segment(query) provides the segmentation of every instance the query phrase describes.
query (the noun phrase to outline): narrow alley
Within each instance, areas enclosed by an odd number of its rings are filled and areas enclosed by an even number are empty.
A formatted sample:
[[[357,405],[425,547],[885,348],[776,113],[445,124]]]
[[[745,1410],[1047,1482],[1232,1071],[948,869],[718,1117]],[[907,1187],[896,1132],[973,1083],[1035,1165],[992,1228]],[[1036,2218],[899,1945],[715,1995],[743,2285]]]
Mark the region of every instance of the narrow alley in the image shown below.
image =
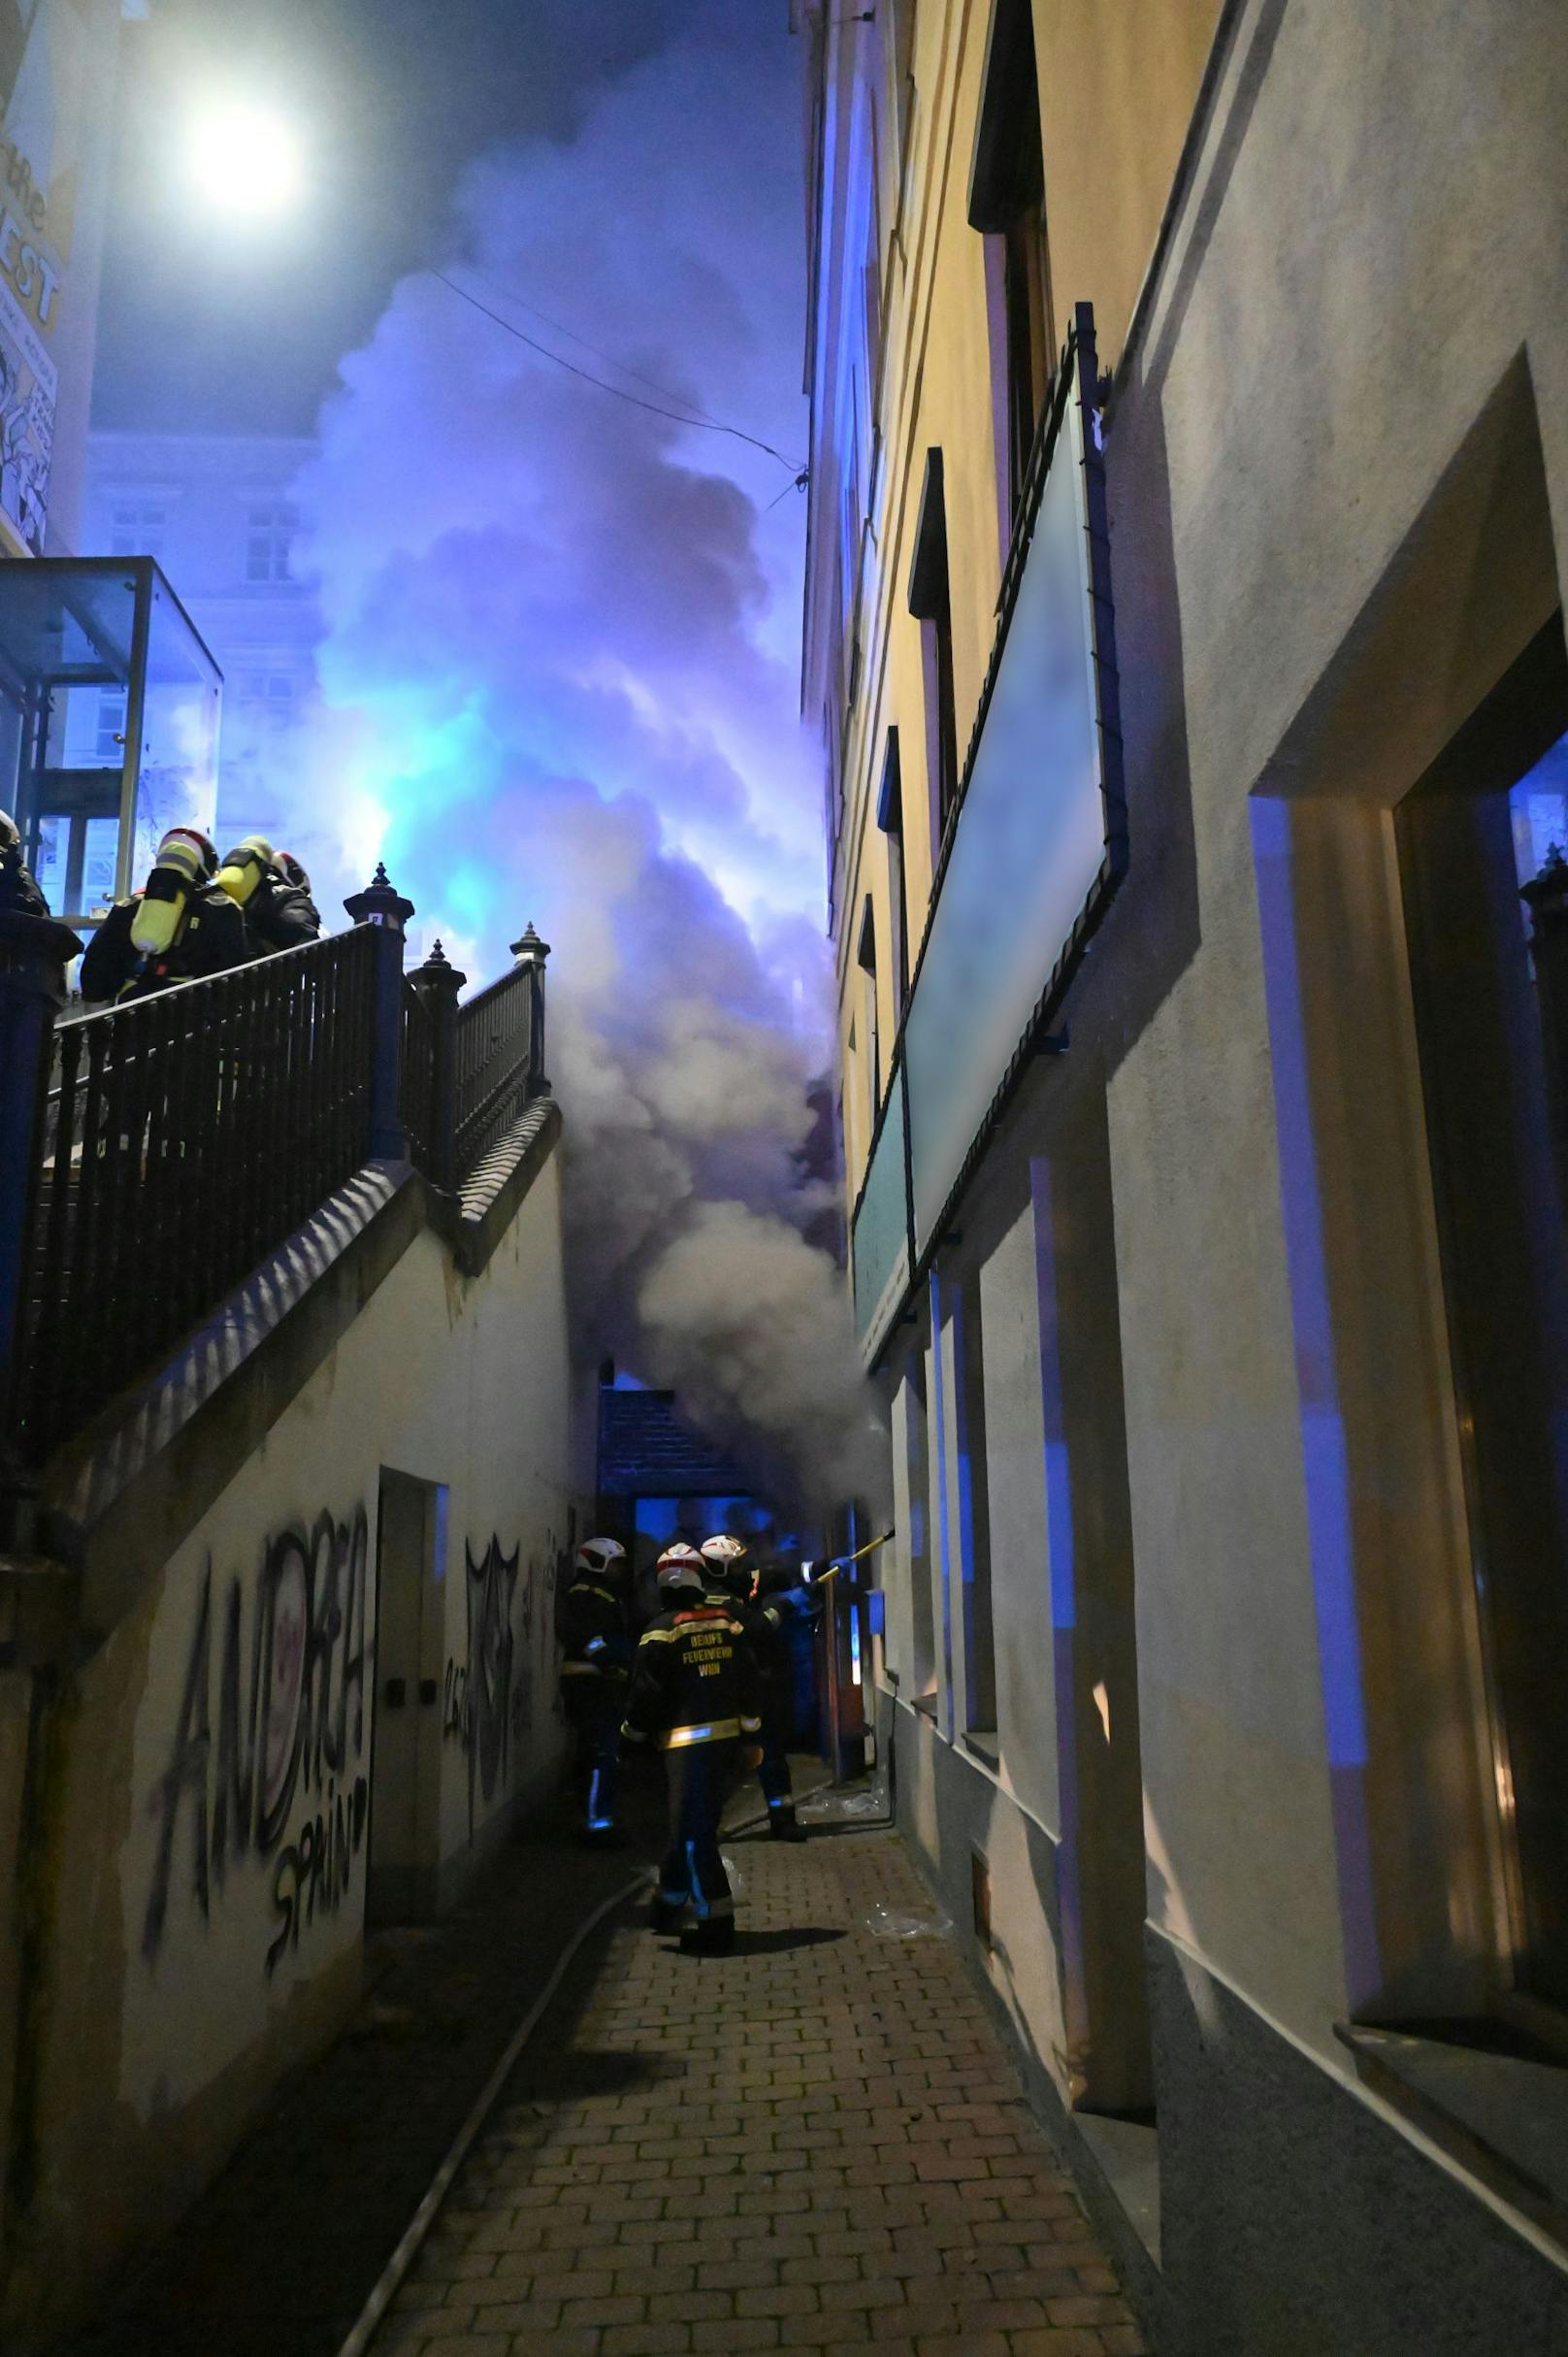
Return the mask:
[[[735,1959],[702,1969],[632,1920],[619,1919],[591,1979],[542,2021],[372,2346],[377,2357],[548,2351],[551,2357],[642,2357],[874,2344],[889,2357],[1133,2357],[1145,2347],[1081,2208],[1021,2094],[1016,2075],[895,1833],[823,1835],[800,1849],[737,1842],[743,1928]]]
[[[687,2352],[874,2345],[890,2357],[1134,2357],[1146,2347],[1074,2190],[1058,2165],[931,1895],[864,1787],[807,1802],[812,1840],[796,1848],[760,1839],[750,1798],[737,1797],[727,1835],[742,1926],[734,1958],[703,1964],[646,1930],[645,1879],[627,1852],[595,1856],[537,1835],[511,1849],[453,1925],[382,1949],[361,2015],[336,2048],[289,2086],[192,2215],[116,2305],[72,2343],[72,2357],[671,2357]],[[488,2079],[490,2104],[454,2175],[442,2169]],[[495,2059],[531,2016],[535,2023],[512,2068],[495,2084]],[[632,1819],[646,1832],[656,1823],[645,1790]],[[560,1902],[546,1916],[536,1904],[544,1883]]]
[[[1568,7],[1543,0],[0,0],[0,2357],[1568,2357]]]

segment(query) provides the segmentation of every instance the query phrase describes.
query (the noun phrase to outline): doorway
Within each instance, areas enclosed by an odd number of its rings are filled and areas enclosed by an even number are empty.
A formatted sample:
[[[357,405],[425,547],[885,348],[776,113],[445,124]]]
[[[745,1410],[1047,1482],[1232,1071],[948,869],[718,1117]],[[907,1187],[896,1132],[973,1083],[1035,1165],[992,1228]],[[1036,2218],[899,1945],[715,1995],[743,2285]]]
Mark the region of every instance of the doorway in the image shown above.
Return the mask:
[[[384,1468],[380,1476],[377,1534],[376,1692],[367,1896],[367,1927],[431,1920],[439,1911],[441,1744],[454,1698],[443,1693],[444,1587],[448,1492],[446,1487]]]

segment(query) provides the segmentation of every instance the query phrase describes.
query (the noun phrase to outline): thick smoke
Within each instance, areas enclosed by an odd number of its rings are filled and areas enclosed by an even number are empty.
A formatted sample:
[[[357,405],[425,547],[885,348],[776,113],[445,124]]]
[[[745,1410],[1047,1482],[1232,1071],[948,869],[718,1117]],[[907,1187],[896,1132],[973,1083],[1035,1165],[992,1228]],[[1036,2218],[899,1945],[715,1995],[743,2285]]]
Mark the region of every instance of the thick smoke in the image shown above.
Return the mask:
[[[322,869],[351,888],[379,857],[417,906],[416,940],[440,936],[476,983],[492,977],[527,919],[551,940],[550,1064],[569,1136],[571,1242],[583,1342],[654,1383],[676,1385],[697,1417],[819,1501],[866,1484],[869,1397],[857,1370],[840,1275],[803,1234],[825,1193],[804,1167],[812,1078],[828,1062],[819,796],[796,709],[800,507],[787,468],[742,443],[620,403],[539,359],[430,275],[405,280],[323,416],[323,456],[300,487],[328,631],[319,661],[325,712],[304,763],[308,789],[291,818]],[[658,406],[665,385],[799,457],[800,186],[792,58],[758,41],[750,5],[694,6],[681,43],[608,91],[570,147],[534,144],[482,159],[468,178],[442,270],[588,369],[604,363],[538,318],[543,312],[641,373],[617,380]]]

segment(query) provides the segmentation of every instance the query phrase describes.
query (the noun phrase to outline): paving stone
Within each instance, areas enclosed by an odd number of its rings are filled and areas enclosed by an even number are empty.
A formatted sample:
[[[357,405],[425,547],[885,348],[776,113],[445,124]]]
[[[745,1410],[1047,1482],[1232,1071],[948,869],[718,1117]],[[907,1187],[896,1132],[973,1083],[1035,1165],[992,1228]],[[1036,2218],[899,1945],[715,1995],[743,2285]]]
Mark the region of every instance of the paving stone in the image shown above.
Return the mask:
[[[533,2275],[533,2295],[594,2279],[594,2294],[561,2320],[601,2327],[600,2357],[658,2357],[669,2348],[741,2357],[750,2349],[863,2350],[893,2357],[1112,2357],[1111,2333],[1129,2351],[1141,2346],[1103,2252],[1015,2087],[955,1950],[936,1940],[889,1949],[864,1928],[870,1903],[919,1904],[919,1892],[897,1840],[869,1835],[783,1852],[748,1844],[741,1956],[699,1969],[645,1933],[616,1931],[598,1973],[594,2001],[541,2061],[525,2055],[508,2094],[509,2137],[489,2140],[455,2200],[482,2219],[481,2193],[510,2221],[585,2193],[578,2169],[598,2168],[598,2192],[576,2231],[582,2259]],[[591,2111],[573,2083],[571,2038],[585,2058],[613,2051],[659,2075],[658,2101],[631,2067],[621,2094],[596,2092]],[[606,2222],[600,2206],[639,2186],[659,2185],[662,2216]],[[482,2323],[477,2275],[449,2280]],[[542,2334],[539,2357],[557,2357],[556,2336]],[[786,1935],[801,1926],[818,1935],[792,1947]],[[617,2303],[647,2301],[637,2320]],[[768,1941],[744,1955],[748,1929]],[[597,2282],[612,2267],[613,2293]]]
[[[538,2028],[372,2347],[376,2357],[744,2357],[752,2350],[866,2352],[866,2357],[1141,2357],[1145,2347],[1104,2252],[1033,2119],[955,1947],[937,1938],[890,1943],[869,1933],[869,1909],[929,1905],[898,1837],[877,1832],[818,1838],[797,1849],[742,1839],[732,1850],[744,1874],[738,1953],[700,1964],[627,1917],[596,1940]],[[520,1881],[567,1895],[579,1915],[629,1870],[561,1850],[541,1878],[537,1850],[502,1859],[487,1903],[511,1941],[508,1972],[484,1969],[486,1927],[466,1915],[462,1940],[439,1934],[417,1948],[421,2000],[436,2020],[450,1982],[473,1970],[488,2012],[485,2038],[465,2026],[465,2079],[434,2037],[406,2088],[407,2051],[335,2050],[319,2071],[344,2075],[329,2115],[339,2120],[353,2087],[377,2128],[361,2143],[320,2138],[308,2103],[291,2101],[288,2139],[261,2138],[197,2213],[185,2275],[168,2275],[161,2331],[95,2340],[66,2357],[143,2349],[243,2352],[238,2319],[266,2311],[288,2319],[266,2357],[333,2357],[482,2077],[548,1966],[523,1971]],[[289,2285],[249,2279],[241,2264],[252,2217],[269,2216],[268,2245],[326,2206],[356,2259],[336,2298],[289,2300]],[[437,2142],[404,2111],[437,2109],[445,2135]],[[366,2186],[367,2224],[344,2194],[358,2168]]]

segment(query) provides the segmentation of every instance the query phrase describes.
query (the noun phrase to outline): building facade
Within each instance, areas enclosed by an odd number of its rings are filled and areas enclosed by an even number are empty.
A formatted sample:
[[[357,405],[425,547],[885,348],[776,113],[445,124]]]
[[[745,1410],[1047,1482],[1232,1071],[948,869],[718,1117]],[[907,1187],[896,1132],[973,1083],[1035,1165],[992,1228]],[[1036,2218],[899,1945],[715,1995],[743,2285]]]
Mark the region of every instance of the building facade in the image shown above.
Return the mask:
[[[82,500],[113,136],[120,15],[118,0],[4,0],[0,7],[0,558],[75,552]]]
[[[288,775],[298,732],[310,719],[316,694],[314,657],[322,633],[317,599],[296,573],[292,554],[300,521],[293,484],[318,449],[310,438],[100,432],[91,437],[82,540],[83,554],[153,556],[174,584],[224,677],[217,826],[225,844],[254,831],[279,841],[285,816],[279,781]],[[104,726],[114,732],[114,691],[105,690]]]
[[[812,459],[802,692],[824,747],[852,1271],[862,1347],[889,1406],[896,1523],[873,1682],[901,1817],[1017,2040],[1164,2352],[1354,2357],[1549,2345],[1568,2310],[1560,2063],[1568,2048],[1568,1546],[1556,1430],[1568,1322],[1561,1000],[1568,671],[1560,606],[1567,495],[1568,24],[1551,5],[1151,0],[1133,11],[1049,0],[894,0],[866,15],[797,0],[806,86]]]

